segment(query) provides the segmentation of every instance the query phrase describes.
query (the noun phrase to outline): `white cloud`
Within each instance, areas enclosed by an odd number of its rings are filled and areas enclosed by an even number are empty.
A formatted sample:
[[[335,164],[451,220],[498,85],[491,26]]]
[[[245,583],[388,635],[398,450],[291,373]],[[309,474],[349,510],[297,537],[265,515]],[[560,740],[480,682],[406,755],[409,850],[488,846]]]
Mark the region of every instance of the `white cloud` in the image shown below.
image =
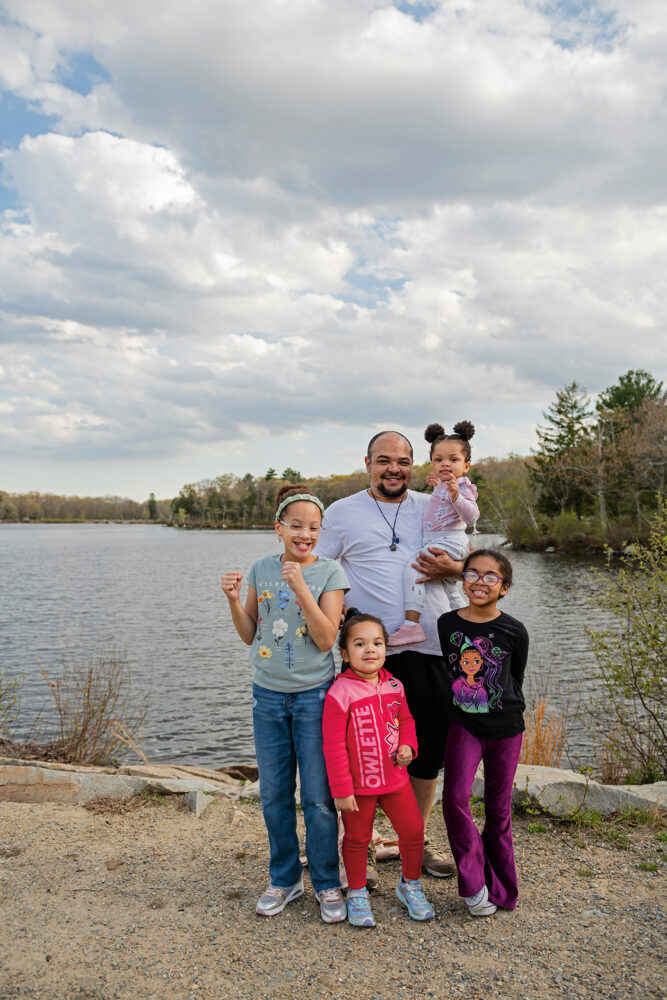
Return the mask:
[[[618,0],[579,10],[519,0],[444,0],[421,22],[381,0],[181,5],[10,0],[0,47],[1,85],[55,120],[54,129],[1,152],[3,178],[18,200],[0,226],[1,450],[18,463],[24,455],[84,461],[121,455],[164,462],[182,455],[181,481],[197,478],[190,465],[220,460],[265,462],[267,434],[308,471],[333,471],[317,435],[345,469],[351,454],[326,428],[362,441],[371,427],[398,423],[418,435],[429,420],[469,417],[486,427],[479,438],[480,454],[529,449],[538,417],[559,386],[575,377],[597,392],[633,366],[661,373],[665,304],[665,67],[659,55],[665,32],[656,3]],[[97,62],[87,94],[73,91],[70,75],[80,53]]]

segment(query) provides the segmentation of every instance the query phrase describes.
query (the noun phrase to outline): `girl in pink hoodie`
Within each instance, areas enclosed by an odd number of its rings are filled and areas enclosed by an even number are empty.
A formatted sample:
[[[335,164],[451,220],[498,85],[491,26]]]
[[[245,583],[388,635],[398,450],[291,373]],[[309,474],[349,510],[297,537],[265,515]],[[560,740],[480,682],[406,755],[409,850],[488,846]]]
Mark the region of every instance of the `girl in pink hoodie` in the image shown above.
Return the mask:
[[[366,884],[366,862],[376,808],[379,804],[390,820],[398,836],[402,863],[402,875],[395,892],[413,919],[426,920],[435,915],[423,892],[420,879],[423,850],[423,822],[406,770],[417,751],[415,725],[407,705],[402,684],[384,669],[387,635],[382,621],[370,614],[355,614],[347,618],[341,630],[339,644],[343,661],[347,668],[335,681],[326,695],[323,718],[324,752],[330,787],[336,805],[341,811],[345,833],[342,846],[342,854],[349,885],[347,898],[349,923],[358,926],[375,926]]]

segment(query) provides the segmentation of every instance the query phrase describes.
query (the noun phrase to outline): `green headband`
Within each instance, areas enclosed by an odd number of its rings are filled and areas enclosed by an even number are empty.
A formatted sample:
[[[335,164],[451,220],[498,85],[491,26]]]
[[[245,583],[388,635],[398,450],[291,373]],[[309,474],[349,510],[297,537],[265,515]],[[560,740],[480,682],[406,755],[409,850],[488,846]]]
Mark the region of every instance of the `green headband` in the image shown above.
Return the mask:
[[[295,501],[303,500],[311,502],[318,506],[324,517],[325,509],[319,498],[311,494],[294,494],[296,495],[291,495],[282,501],[276,510],[275,517],[276,522],[278,521],[281,513],[286,506]]]

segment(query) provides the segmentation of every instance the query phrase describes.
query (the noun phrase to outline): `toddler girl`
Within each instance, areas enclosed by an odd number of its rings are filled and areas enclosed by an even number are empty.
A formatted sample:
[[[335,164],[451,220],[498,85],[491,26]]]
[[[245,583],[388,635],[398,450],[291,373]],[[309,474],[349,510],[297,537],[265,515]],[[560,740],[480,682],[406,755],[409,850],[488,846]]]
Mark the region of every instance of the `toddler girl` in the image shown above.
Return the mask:
[[[515,909],[518,893],[511,824],[511,794],[522,742],[524,701],[522,686],[528,651],[528,634],[523,624],[497,608],[497,601],[507,593],[512,581],[512,566],[504,554],[491,550],[479,550],[468,555],[463,567],[463,589],[470,606],[443,614],[437,623],[443,654],[452,681],[452,704],[444,770],[443,809],[449,840],[458,871],[458,888],[473,916],[489,916],[501,907]],[[485,825],[481,836],[471,815],[469,803],[473,782],[480,760],[484,766]]]
[[[336,680],[326,695],[323,720],[324,750],[329,781],[336,805],[341,811],[345,832],[342,845],[342,853],[349,886],[347,901],[349,922],[356,926],[375,926],[366,883],[367,850],[371,839],[375,812],[378,803],[390,820],[398,836],[403,873],[396,889],[396,895],[415,920],[427,920],[435,915],[423,892],[420,879],[424,844],[423,821],[405,768],[416,754],[417,746],[414,721],[406,703],[402,684],[384,669],[387,636],[383,623],[373,615],[353,613],[347,617],[341,631],[339,645],[346,669]]]
[[[474,434],[474,427],[468,420],[455,424],[451,434],[446,434],[442,426],[435,423],[427,426],[424,437],[430,444],[430,454],[433,470],[427,481],[435,487],[423,521],[422,552],[428,554],[431,546],[444,550],[454,559],[461,560],[468,554],[469,548],[465,527],[480,517],[477,502],[477,487],[465,476],[471,464],[470,440]],[[419,622],[425,599],[424,584],[416,582],[422,574],[407,562],[403,575],[406,614],[404,623],[389,636],[388,645],[394,646],[424,642],[425,634]],[[436,583],[445,589],[451,610],[464,604],[455,581],[441,580]]]
[[[265,556],[253,563],[248,575],[248,592],[244,607],[240,600],[242,574],[228,571],[222,578],[222,589],[229,601],[233,622],[240,637],[250,647],[254,668],[253,701],[254,737],[260,783],[260,797],[270,845],[270,884],[257,903],[256,912],[263,916],[273,916],[304,892],[296,824],[295,781],[298,762],[302,805],[306,827],[306,852],[311,881],[319,901],[322,919],[328,923],[345,920],[346,909],[338,874],[337,817],[327,780],[322,744],[322,715],[325,696],[334,676],[333,646],[340,621],[344,592],[349,589],[345,573],[336,561],[314,555],[324,507],[305,485],[283,486],[276,496],[275,527],[285,553]]]

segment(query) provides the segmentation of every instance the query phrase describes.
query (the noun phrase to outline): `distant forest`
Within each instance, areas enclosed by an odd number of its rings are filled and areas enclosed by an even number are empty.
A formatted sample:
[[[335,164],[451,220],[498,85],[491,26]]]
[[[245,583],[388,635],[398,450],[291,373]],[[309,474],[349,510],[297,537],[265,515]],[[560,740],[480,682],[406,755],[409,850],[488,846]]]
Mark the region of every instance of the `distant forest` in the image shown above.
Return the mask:
[[[646,536],[648,523],[665,489],[665,443],[667,435],[667,408],[662,383],[642,369],[629,371],[599,396],[593,408],[585,388],[575,381],[560,389],[537,431],[538,445],[532,455],[474,461],[469,476],[479,486],[481,518],[477,528],[502,533],[515,548],[543,549],[549,547],[573,551],[601,549],[607,544],[616,550]],[[271,467],[263,476],[226,474],[184,485],[173,500],[157,500],[153,494],[143,503],[116,497],[84,498],[35,493],[11,494],[0,491],[0,521],[155,521],[181,527],[214,528],[268,527],[272,524],[275,493],[284,482],[304,482],[327,504],[365,488],[368,480],[365,470],[324,477],[302,477],[299,470],[289,467],[279,473]],[[425,491],[430,462],[414,466],[411,487]]]

